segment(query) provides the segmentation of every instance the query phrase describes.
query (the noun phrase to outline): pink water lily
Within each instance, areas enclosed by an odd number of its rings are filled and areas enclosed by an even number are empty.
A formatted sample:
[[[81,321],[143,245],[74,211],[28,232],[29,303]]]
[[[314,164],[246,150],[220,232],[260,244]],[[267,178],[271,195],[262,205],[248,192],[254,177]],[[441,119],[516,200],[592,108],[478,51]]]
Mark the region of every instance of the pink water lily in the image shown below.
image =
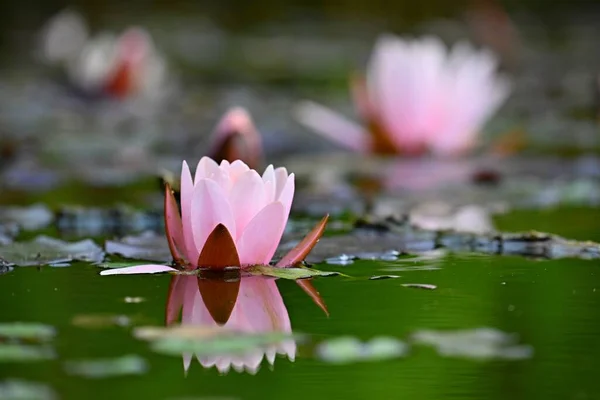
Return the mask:
[[[466,43],[457,43],[450,52],[440,39],[434,37],[412,40],[407,40],[391,35],[384,35],[377,41],[370,63],[366,77],[355,77],[351,82],[356,108],[366,122],[366,127],[361,126],[317,103],[306,101],[299,104],[295,110],[295,117],[305,125],[351,150],[364,153],[395,153],[415,155],[430,152],[439,155],[453,155],[460,154],[474,147],[477,135],[487,121],[502,104],[510,92],[509,81],[496,73],[497,61],[493,54],[485,50],[476,50]]]
[[[231,316],[225,324],[215,322],[208,301],[210,301],[206,294],[202,294],[198,278],[193,276],[176,276],[172,278],[166,309],[166,325],[174,325],[181,310],[181,325],[215,329],[224,333],[235,332],[243,334],[268,333],[272,332],[291,333],[291,322],[283,300],[274,279],[263,277],[243,277],[238,281],[228,283],[232,286],[237,284],[239,288]],[[228,372],[232,366],[236,371],[257,372],[264,358],[273,366],[277,354],[286,355],[291,361],[295,359],[296,345],[292,338],[264,347],[257,347],[245,352],[232,354],[226,353],[210,356],[195,356],[204,368],[216,367],[221,373]],[[184,368],[186,372],[189,368],[194,354],[183,354]],[[221,284],[219,291],[223,289]]]
[[[203,157],[198,165],[193,179],[187,163],[183,162],[181,177],[181,216],[172,192],[167,186],[165,197],[165,221],[167,238],[171,252],[175,261],[187,269],[194,269],[198,267],[221,268],[228,266],[239,266],[243,268],[248,266],[269,264],[281,239],[289,215],[294,193],[294,174],[289,174],[285,168],[274,169],[270,164],[261,176],[241,161],[229,162],[225,160],[218,164],[208,157]],[[171,266],[143,265],[134,267],[103,271],[102,275],[136,273],[152,273],[175,270]]]

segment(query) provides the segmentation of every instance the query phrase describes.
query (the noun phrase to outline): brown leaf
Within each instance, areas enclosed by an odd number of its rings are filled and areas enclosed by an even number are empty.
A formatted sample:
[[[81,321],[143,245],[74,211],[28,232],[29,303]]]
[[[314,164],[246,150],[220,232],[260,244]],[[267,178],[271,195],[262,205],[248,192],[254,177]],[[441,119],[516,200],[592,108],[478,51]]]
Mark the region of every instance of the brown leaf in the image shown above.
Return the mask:
[[[289,252],[277,263],[276,267],[292,267],[303,261],[317,243],[323,234],[330,215],[326,214],[321,220],[302,240],[302,241]]]

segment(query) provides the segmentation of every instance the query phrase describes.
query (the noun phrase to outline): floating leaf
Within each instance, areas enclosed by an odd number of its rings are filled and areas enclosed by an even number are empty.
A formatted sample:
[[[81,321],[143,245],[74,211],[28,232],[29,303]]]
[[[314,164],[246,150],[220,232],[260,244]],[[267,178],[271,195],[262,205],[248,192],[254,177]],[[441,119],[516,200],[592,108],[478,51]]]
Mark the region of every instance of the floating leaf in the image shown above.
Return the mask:
[[[80,314],[82,315],[77,315],[72,319],[71,323],[75,326],[82,328],[90,328],[94,329],[107,327],[114,326],[130,326],[132,323],[132,318],[125,315],[107,314]]]
[[[17,344],[4,344],[0,343],[0,362],[26,362],[47,360],[55,358],[55,353],[51,348],[44,346],[33,346]]]
[[[49,387],[40,383],[30,382],[14,379],[9,379],[0,382],[0,400],[53,400],[57,398],[55,392]]]
[[[257,265],[249,268],[246,271],[254,275],[259,275],[268,276],[285,279],[294,280],[319,276],[325,276],[344,275],[338,272],[321,271],[314,269],[298,267],[284,268],[261,265]]]
[[[146,360],[136,355],[128,355],[113,359],[84,360],[76,361],[69,361],[65,363],[65,369],[68,374],[73,375],[81,376],[89,378],[103,378],[127,375],[140,375],[145,373],[149,368]]]
[[[171,252],[169,248],[167,240],[164,235],[159,235],[152,232],[145,232],[136,236],[127,236],[119,240],[107,240],[105,243],[105,249],[108,254],[117,254],[127,258],[164,262],[170,262],[172,258]]]
[[[413,334],[412,338],[416,343],[434,346],[440,355],[445,356],[461,357],[477,359],[505,359],[514,360],[530,358],[533,354],[533,348],[528,345],[517,345],[517,336],[512,334],[508,334],[492,328],[476,328],[478,329],[447,331],[441,331],[425,330],[419,331]]]
[[[251,351],[262,350],[270,346],[277,345],[284,341],[298,339],[299,336],[281,332],[247,333],[236,331],[221,327],[183,326],[165,328],[153,327],[143,327],[135,329],[134,334],[137,338],[151,341],[153,350],[160,353],[179,356],[185,353],[194,353],[197,357],[230,354],[243,354]]]
[[[374,338],[367,342],[363,342],[356,338],[352,337],[341,337],[325,341],[319,344],[316,349],[317,355],[321,360],[331,363],[338,364],[344,364],[362,361],[378,361],[396,358],[404,356],[408,350],[408,346],[403,342],[397,339],[390,337],[380,337]]]
[[[37,230],[45,227],[52,222],[54,215],[45,205],[38,204],[25,207],[13,206],[0,208],[0,223],[2,224],[13,223],[27,230]]]
[[[20,266],[31,266],[70,262],[76,260],[95,262],[102,261],[104,254],[101,248],[89,239],[71,243],[41,235],[29,242],[17,242],[5,245],[0,247],[0,252],[5,260]]]
[[[142,265],[147,265],[147,263],[138,261],[110,261],[106,262],[103,262],[96,265],[102,268],[112,269],[125,268]]]
[[[430,290],[434,290],[438,287],[436,285],[430,284],[407,283],[401,285],[404,287],[421,289]]]
[[[54,337],[57,331],[51,326],[36,323],[16,322],[11,323],[0,323],[0,338],[2,338],[36,340],[48,340]]]

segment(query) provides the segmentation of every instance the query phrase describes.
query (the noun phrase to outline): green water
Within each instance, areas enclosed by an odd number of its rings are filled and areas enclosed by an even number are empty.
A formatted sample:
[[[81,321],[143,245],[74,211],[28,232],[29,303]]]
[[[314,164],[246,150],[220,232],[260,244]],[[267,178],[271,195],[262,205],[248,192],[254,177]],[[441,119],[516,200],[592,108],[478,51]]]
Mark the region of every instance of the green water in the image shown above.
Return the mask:
[[[600,285],[597,261],[564,260],[560,261],[539,261],[508,257],[450,256],[431,262],[440,269],[389,271],[415,265],[430,266],[428,261],[415,263],[410,261],[360,262],[347,266],[320,265],[322,269],[342,270],[353,278],[336,277],[322,278],[315,281],[332,314],[327,318],[292,281],[278,281],[294,331],[310,334],[313,342],[344,335],[367,339],[384,335],[406,340],[415,331],[423,329],[463,329],[491,327],[519,335],[519,343],[533,346],[533,356],[524,360],[478,360],[440,356],[431,348],[416,346],[404,358],[337,365],[328,364],[315,357],[312,344],[299,345],[295,363],[279,356],[272,368],[264,361],[257,375],[233,372],[222,376],[214,369],[203,369],[195,359],[185,377],[181,358],[154,354],[147,343],[133,338],[130,327],[83,328],[72,322],[79,315],[120,314],[131,317],[132,325],[162,325],[169,281],[169,276],[122,276],[100,277],[98,268],[83,263],[64,268],[20,268],[0,278],[1,322],[12,321],[42,322],[57,327],[58,335],[52,342],[58,355],[55,360],[26,363],[0,363],[0,376],[48,384],[63,399],[143,398],[152,399],[260,399],[351,398],[488,399],[593,399],[600,395],[597,379],[600,327]],[[97,379],[70,376],[65,372],[64,362],[70,360],[118,357],[135,353],[148,361],[150,369],[144,375]],[[404,288],[401,283],[424,283],[436,285],[436,290]],[[368,280],[371,275],[398,274],[398,279]],[[126,296],[141,296],[145,301],[133,304],[123,301]]]

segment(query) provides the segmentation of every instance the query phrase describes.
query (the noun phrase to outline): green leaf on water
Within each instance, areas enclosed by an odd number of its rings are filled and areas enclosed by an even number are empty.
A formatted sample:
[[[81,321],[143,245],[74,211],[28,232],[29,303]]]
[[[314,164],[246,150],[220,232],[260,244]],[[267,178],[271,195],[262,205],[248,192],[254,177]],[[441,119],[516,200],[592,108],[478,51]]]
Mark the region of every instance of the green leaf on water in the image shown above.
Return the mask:
[[[40,383],[23,381],[16,379],[8,379],[0,382],[0,400],[53,400],[57,398],[55,392],[49,387]]]
[[[52,339],[55,335],[56,331],[54,327],[38,323],[16,322],[11,322],[9,323],[0,323],[0,338],[35,340],[43,341]]]
[[[103,378],[128,375],[140,375],[146,373],[149,367],[146,360],[136,355],[128,355],[117,358],[111,359],[83,360],[65,362],[65,369],[68,374],[73,375],[81,376],[89,378]]]
[[[155,351],[163,354],[180,356],[184,353],[195,353],[198,357],[228,354],[242,354],[252,351],[264,349],[270,346],[274,346],[286,341],[302,339],[300,335],[281,332],[247,333],[221,328],[214,328],[187,326],[176,326],[167,328],[159,327],[141,327],[134,330],[134,335],[139,339],[151,341],[151,348]]]
[[[347,276],[338,272],[322,271],[314,269],[300,267],[286,268],[275,267],[264,265],[257,265],[249,268],[246,271],[254,275],[260,275],[292,280],[308,278],[320,276],[333,276],[338,275]]]
[[[45,346],[32,346],[17,344],[0,344],[0,362],[27,362],[47,360],[55,358],[56,355],[52,348]]]
[[[130,267],[149,264],[147,263],[149,262],[133,261],[107,261],[109,262],[105,262],[97,264],[98,267],[109,269],[113,269]]]
[[[317,357],[324,361],[335,364],[345,364],[364,361],[378,361],[396,358],[406,355],[408,347],[405,343],[395,338],[389,337],[377,337],[367,342],[363,342],[356,338],[346,336],[328,340],[321,343],[317,346],[316,351]]]

